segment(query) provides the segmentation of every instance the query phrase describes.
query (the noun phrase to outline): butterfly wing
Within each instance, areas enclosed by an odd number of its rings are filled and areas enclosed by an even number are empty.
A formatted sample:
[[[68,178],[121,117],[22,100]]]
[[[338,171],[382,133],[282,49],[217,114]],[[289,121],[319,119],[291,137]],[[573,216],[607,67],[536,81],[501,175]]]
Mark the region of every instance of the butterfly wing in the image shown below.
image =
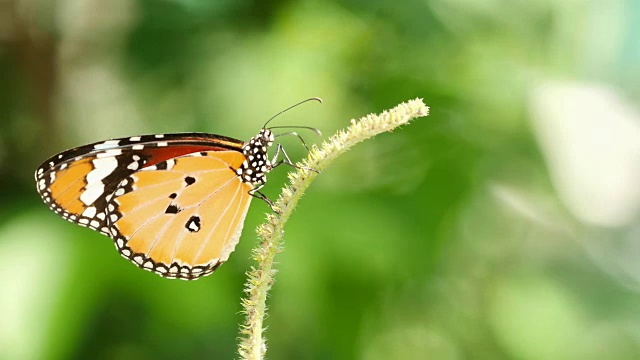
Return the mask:
[[[189,159],[180,160],[180,169],[189,164],[188,171],[193,173],[193,178],[198,178],[212,169],[206,167],[213,164],[204,158],[221,158],[215,161],[217,172],[212,173],[230,180],[237,175],[231,169],[237,169],[244,159],[241,150],[243,141],[216,135],[196,133],[149,135],[109,140],[68,150],[50,158],[37,169],[35,175],[38,193],[46,204],[60,216],[79,225],[91,228],[113,238],[121,254],[139,265],[137,254],[145,254],[143,265],[152,260],[158,273],[166,269],[166,277],[195,278],[215,270],[214,260],[216,256],[218,264],[225,261],[238,239],[251,196],[245,192],[252,188],[249,184],[230,182],[222,193],[241,187],[245,190],[236,201],[245,207],[238,210],[239,217],[233,224],[235,232],[229,236],[225,233],[223,242],[216,245],[234,244],[208,261],[200,261],[212,252],[206,245],[202,251],[203,256],[186,259],[181,251],[176,253],[175,261],[168,261],[166,257],[154,258],[155,252],[147,254],[138,242],[145,237],[136,236],[136,240],[129,244],[128,236],[133,235],[119,230],[118,225],[123,226],[138,212],[127,212],[136,205],[131,202],[134,198],[143,205],[164,199],[173,193],[164,194],[149,192],[151,188],[161,189],[176,173],[166,169],[178,163],[178,158],[190,154]],[[181,203],[187,208],[195,210],[197,199],[192,197],[194,193],[191,189],[181,196]],[[192,189],[199,189],[198,196],[220,198],[212,195],[216,189],[212,186],[202,188],[200,184]],[[202,202],[203,210],[217,209],[221,205],[211,206],[212,202]],[[174,263],[180,264],[179,275],[175,275],[170,265]],[[221,161],[228,165],[223,171],[220,167]],[[190,223],[192,228],[198,226],[195,220]],[[216,231],[211,237],[222,236]],[[131,177],[135,174],[145,174],[138,177]],[[184,244],[176,249],[185,249]],[[120,207],[120,200],[126,209]],[[193,163],[193,159],[202,159]],[[183,236],[185,240],[192,236]],[[146,213],[152,217],[153,213]]]
[[[122,180],[144,167],[152,166],[165,160],[186,154],[204,151],[239,150],[244,142],[234,139],[215,135],[196,133],[185,133],[183,134],[149,135],[109,140],[68,150],[52,157],[39,166],[35,174],[38,193],[46,204],[60,216],[79,225],[91,228],[109,235],[106,218],[107,197],[111,194]]]
[[[169,278],[194,279],[211,273],[228,258],[238,242],[251,198],[248,191],[252,189],[252,185],[242,182],[233,169],[238,169],[246,157],[235,151],[210,151],[187,155],[167,160],[133,173],[122,181],[115,190],[107,206],[108,229],[121,255],[143,268]]]

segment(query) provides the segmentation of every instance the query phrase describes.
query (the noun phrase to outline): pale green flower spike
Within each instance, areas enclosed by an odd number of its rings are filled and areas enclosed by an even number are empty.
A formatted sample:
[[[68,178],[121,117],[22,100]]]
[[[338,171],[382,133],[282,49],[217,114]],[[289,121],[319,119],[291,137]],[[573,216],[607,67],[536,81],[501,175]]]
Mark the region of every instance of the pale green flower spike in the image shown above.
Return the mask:
[[[275,255],[280,251],[284,226],[296,204],[314,178],[330,164],[333,160],[356,144],[383,132],[391,131],[415,118],[427,116],[430,110],[420,98],[399,105],[378,115],[370,114],[358,120],[351,120],[351,125],[344,131],[340,131],[319,147],[313,146],[307,158],[297,165],[299,169],[289,174],[290,184],[285,186],[274,207],[279,210],[279,214],[267,214],[267,222],[258,227],[257,232],[262,241],[253,252],[253,257],[258,263],[258,267],[249,271],[245,287],[246,298],[241,300],[246,318],[241,327],[241,337],[238,352],[242,359],[251,360],[263,359],[266,352],[266,343],[263,333],[263,323],[266,313],[266,296],[273,283],[275,271],[273,267]],[[318,173],[306,169],[316,169]]]

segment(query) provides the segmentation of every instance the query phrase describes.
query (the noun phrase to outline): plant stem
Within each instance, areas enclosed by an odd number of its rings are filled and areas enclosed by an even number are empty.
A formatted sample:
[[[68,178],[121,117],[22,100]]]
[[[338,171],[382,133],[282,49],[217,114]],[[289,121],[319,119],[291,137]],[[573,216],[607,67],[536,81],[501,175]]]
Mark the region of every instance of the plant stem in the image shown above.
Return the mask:
[[[267,215],[267,221],[258,227],[257,232],[261,240],[259,246],[253,250],[253,258],[259,264],[248,272],[245,287],[246,298],[242,299],[243,311],[246,317],[245,321],[241,328],[241,339],[238,351],[241,358],[247,360],[263,360],[266,352],[266,342],[264,336],[264,320],[267,311],[266,302],[267,294],[273,283],[276,270],[273,269],[275,255],[281,251],[283,228],[300,198],[316,176],[340,155],[357,143],[383,132],[391,131],[415,118],[427,116],[430,110],[421,99],[415,99],[398,105],[394,108],[378,115],[370,114],[358,120],[351,120],[351,125],[345,130],[339,131],[319,147],[314,146],[306,159],[298,165],[298,170],[289,174],[290,184],[284,187],[275,205],[279,213]],[[313,169],[318,172],[307,170]]]

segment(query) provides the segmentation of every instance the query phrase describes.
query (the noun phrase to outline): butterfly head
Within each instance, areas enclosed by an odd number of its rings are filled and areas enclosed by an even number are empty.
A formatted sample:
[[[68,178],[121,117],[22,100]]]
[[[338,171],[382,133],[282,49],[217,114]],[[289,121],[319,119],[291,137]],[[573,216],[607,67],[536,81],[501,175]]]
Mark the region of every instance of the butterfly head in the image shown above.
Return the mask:
[[[251,140],[255,139],[257,143],[265,144],[267,148],[273,145],[275,139],[275,135],[273,133],[270,129],[264,129],[264,128],[260,130],[260,132]]]
[[[241,166],[236,172],[243,182],[251,184],[258,188],[262,187],[266,182],[266,175],[273,167],[271,162],[268,158],[268,150],[274,144],[275,137],[271,130],[267,129],[261,129],[259,133],[244,144],[242,151],[246,159]]]

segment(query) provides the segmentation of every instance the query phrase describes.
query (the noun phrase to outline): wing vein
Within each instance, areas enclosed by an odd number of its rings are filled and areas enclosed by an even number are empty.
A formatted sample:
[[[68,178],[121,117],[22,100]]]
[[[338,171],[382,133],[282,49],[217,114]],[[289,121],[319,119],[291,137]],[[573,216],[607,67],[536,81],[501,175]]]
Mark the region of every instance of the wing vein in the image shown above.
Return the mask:
[[[218,218],[218,219],[207,236],[206,239],[200,247],[194,258],[194,262],[199,257],[210,241],[212,237],[213,231],[214,233],[216,229],[220,223],[220,221],[225,214],[226,214],[230,207],[230,205],[234,203],[239,191],[243,188],[239,185],[233,197],[232,201],[230,201],[228,206],[224,208],[224,209]]]
[[[128,239],[128,241],[132,240],[134,237],[150,223],[161,217],[165,213],[160,213],[153,217],[149,218],[132,232]],[[211,194],[204,200],[195,205],[190,206],[184,209],[183,211],[187,209],[198,208],[200,207],[202,203],[224,189],[226,187],[235,179],[235,176]],[[156,244],[159,238],[163,235],[167,228],[167,225],[163,226],[161,231],[158,232],[158,236],[154,241],[147,253],[150,253],[152,249]],[[132,214],[143,209],[148,206],[154,206],[147,203],[137,207],[131,210],[128,214]],[[171,262],[173,262],[175,257],[175,253],[177,250],[177,246],[174,252]],[[163,200],[161,199],[153,203],[154,204]],[[173,221],[173,219],[170,220]]]
[[[76,180],[71,183],[61,192],[54,198],[53,199],[53,194],[51,194],[53,200],[57,200],[59,198],[72,188],[73,185],[77,184],[77,182],[83,180],[83,178],[76,178]],[[59,203],[58,204],[59,207],[66,208],[66,204],[67,205],[75,200],[79,200],[79,197],[73,197],[70,201],[63,206]]]
[[[213,196],[215,195],[231,184],[235,177],[231,179],[211,194],[197,205],[196,205],[199,209],[201,205]],[[175,259],[175,256],[180,245],[182,240],[182,236],[179,242],[176,242],[173,253],[172,258],[172,263]],[[195,260],[198,256],[194,257],[194,266],[195,264]]]

